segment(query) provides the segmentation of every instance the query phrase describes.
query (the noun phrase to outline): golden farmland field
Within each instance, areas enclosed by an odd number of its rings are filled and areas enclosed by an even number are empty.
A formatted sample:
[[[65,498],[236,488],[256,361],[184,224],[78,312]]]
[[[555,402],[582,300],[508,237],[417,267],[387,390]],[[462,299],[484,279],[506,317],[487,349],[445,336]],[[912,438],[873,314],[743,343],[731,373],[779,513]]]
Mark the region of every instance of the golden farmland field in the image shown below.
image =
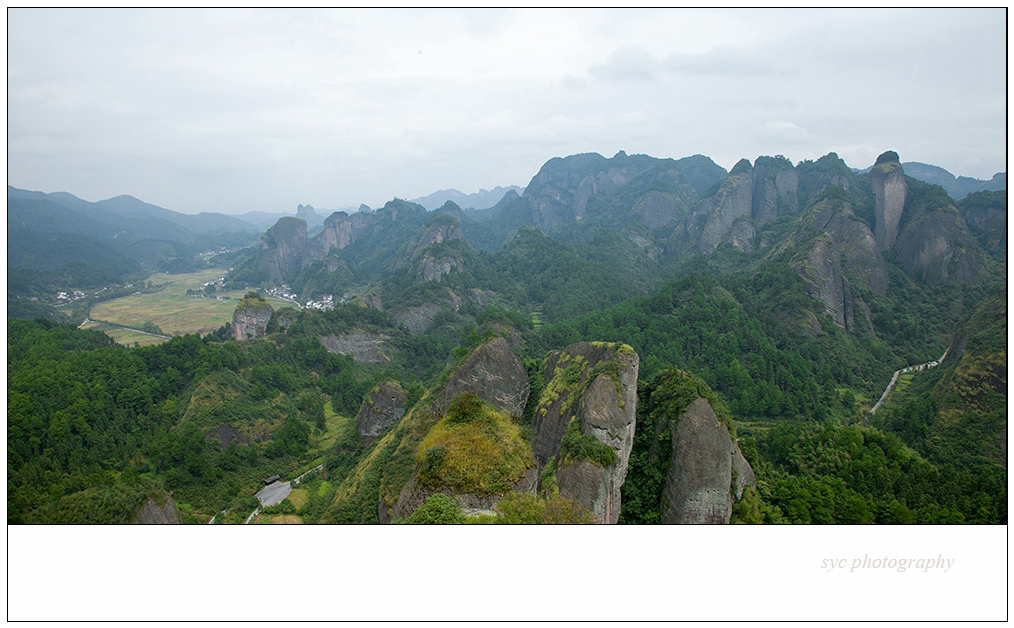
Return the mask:
[[[147,280],[151,285],[168,284],[155,293],[133,295],[97,304],[91,308],[89,318],[135,328],[139,328],[149,320],[168,335],[203,334],[211,333],[232,319],[233,313],[244,291],[219,292],[218,296],[228,297],[228,300],[189,297],[186,290],[201,290],[204,283],[223,277],[227,269],[211,269],[198,272],[178,275],[155,274]],[[283,306],[295,306],[290,302],[270,296],[267,299],[274,309]],[[142,342],[133,335],[123,343]],[[118,342],[122,342],[115,334],[109,333]],[[148,342],[159,340],[152,336]]]

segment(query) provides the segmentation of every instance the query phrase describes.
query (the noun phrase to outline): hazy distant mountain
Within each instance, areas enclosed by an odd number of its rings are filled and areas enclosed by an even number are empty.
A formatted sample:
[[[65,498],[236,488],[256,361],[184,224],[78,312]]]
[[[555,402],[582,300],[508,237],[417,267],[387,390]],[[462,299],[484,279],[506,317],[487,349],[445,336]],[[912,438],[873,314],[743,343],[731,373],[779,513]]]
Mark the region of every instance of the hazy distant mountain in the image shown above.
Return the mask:
[[[514,185],[504,187],[498,186],[491,190],[481,189],[478,193],[466,194],[456,189],[440,190],[429,195],[413,199],[409,202],[416,203],[431,211],[439,208],[448,201],[452,201],[461,208],[486,209],[494,206],[502,199],[507,192],[514,191],[520,195],[524,192],[524,188]]]
[[[25,295],[51,293],[54,289],[80,288],[126,282],[130,276],[147,272],[196,267],[206,263],[196,257],[199,252],[224,246],[232,247],[249,245],[257,240],[260,230],[252,223],[218,213],[184,214],[149,204],[130,196],[121,196],[93,203],[64,192],[50,194],[8,187],[8,279],[13,291]]]
[[[235,215],[235,217],[256,226],[260,232],[265,231],[273,225],[280,219],[286,216],[291,216],[291,214],[280,212],[252,211]]]
[[[996,173],[991,180],[981,180],[969,177],[954,175],[942,167],[918,162],[904,162],[903,167],[906,175],[921,181],[943,187],[950,197],[957,201],[974,192],[1007,190],[1006,172]],[[861,172],[866,173],[871,169],[867,168]]]
[[[236,234],[225,239],[229,240],[254,240],[261,230],[256,224],[220,213],[204,212],[197,214],[186,214],[166,209],[140,200],[132,196],[124,195],[92,203],[65,192],[47,193],[23,190],[8,185],[8,198],[45,200],[116,228],[121,237],[134,241],[144,239],[168,240],[186,243],[207,242],[209,236],[219,236],[225,234]],[[53,229],[40,229],[44,231],[65,231],[56,224]]]

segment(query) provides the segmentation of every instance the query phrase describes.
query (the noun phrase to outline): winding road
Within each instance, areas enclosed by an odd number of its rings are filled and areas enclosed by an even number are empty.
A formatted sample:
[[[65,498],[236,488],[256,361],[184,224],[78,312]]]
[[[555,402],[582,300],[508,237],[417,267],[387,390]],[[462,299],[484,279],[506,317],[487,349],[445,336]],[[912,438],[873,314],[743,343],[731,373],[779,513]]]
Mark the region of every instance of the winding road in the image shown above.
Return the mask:
[[[928,362],[921,364],[908,366],[895,371],[888,385],[880,399],[873,407],[869,413],[869,418],[872,418],[881,405],[884,403],[895,385],[900,375],[905,373],[925,370],[937,366],[943,362],[947,355],[948,350],[937,360]]]

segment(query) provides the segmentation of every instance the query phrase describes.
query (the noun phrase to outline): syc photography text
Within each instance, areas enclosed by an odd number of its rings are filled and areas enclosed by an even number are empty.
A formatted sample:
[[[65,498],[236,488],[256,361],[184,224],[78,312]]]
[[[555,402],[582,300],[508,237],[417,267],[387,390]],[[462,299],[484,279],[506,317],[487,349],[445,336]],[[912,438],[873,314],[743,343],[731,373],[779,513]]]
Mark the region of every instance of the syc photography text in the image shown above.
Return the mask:
[[[930,572],[948,572],[954,565],[956,559],[946,558],[939,554],[936,558],[898,558],[886,557],[870,558],[869,554],[864,554],[863,558],[824,558],[821,562],[821,569],[829,573],[833,571],[846,571],[850,573],[865,570],[893,570],[899,572],[913,571]]]

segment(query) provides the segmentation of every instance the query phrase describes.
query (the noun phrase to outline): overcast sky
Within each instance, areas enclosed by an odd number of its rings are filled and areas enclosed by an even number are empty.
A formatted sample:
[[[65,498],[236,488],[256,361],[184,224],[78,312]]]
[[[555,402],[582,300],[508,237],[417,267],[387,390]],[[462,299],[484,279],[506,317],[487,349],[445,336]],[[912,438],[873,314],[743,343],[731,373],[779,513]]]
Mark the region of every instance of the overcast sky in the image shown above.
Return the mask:
[[[451,187],[469,193],[499,185],[526,185],[548,158],[584,152],[645,154],[677,158],[701,153],[729,170],[741,158],[781,154],[796,162],[835,152],[853,167],[868,167],[884,150],[896,150],[903,160],[938,164],[955,174],[985,179],[1006,168],[1006,16],[1003,8],[944,10],[374,10],[138,10],[8,9],[8,185],[47,192],[67,191],[92,202],[125,193],[180,212],[294,211],[298,203],[331,209],[367,204],[375,208],[394,197],[413,198]]]

